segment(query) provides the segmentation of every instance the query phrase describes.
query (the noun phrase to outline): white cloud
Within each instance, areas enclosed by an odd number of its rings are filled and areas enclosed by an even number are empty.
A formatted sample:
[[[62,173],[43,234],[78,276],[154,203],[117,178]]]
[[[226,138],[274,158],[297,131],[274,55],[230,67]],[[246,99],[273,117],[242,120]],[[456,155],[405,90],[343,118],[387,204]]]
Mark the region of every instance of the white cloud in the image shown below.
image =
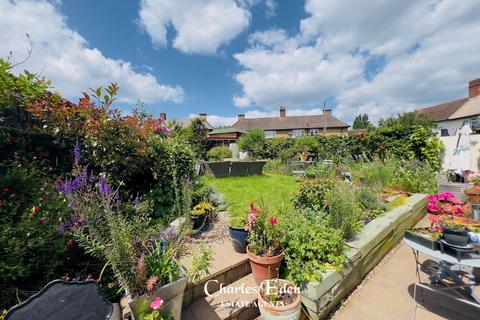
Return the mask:
[[[129,62],[104,56],[100,50],[89,47],[87,41],[79,34],[68,27],[65,17],[50,3],[46,1],[18,1],[0,0],[0,57],[7,57],[11,49],[14,53],[13,61],[22,60],[30,47],[25,35],[27,32],[35,43],[32,55],[28,61],[16,68],[15,72],[20,72],[24,69],[41,74],[52,81],[54,86],[61,90],[63,94],[69,97],[79,96],[81,92],[91,87],[96,87],[117,81],[120,88],[119,101],[130,103],[134,103],[139,99],[147,103],[166,101],[181,102],[185,96],[182,88],[178,86],[170,86],[159,84],[154,75],[148,72],[142,73],[135,71],[133,66]]]
[[[480,41],[476,41],[476,35],[480,34],[480,2],[473,0],[459,2],[453,0],[405,1],[389,2],[378,0],[353,2],[345,0],[306,0],[305,11],[310,16],[300,21],[300,32],[290,37],[285,31],[276,29],[253,33],[250,37],[250,48],[234,56],[244,69],[235,78],[243,87],[242,97],[251,99],[254,104],[268,110],[282,104],[304,107],[319,106],[326,97],[332,97],[337,101],[336,115],[350,122],[356,114],[366,112],[374,119],[417,108],[466,96],[467,81],[480,76],[480,56],[472,53],[480,51]],[[372,78],[365,75],[371,71],[369,62],[379,57],[382,62]]]
[[[246,107],[250,106],[252,102],[250,98],[246,97],[242,97],[235,95],[234,94],[233,100],[233,104],[238,107],[243,108],[241,107]]]
[[[167,38],[167,30],[171,25],[176,31],[176,35],[173,41],[173,46],[183,52],[188,53],[214,54],[221,45],[227,43],[238,35],[249,25],[250,19],[250,12],[242,6],[238,5],[234,0],[197,0],[193,1],[185,0],[142,0],[139,13],[140,24],[144,27],[146,31],[150,36],[155,46],[166,46],[168,41]]]

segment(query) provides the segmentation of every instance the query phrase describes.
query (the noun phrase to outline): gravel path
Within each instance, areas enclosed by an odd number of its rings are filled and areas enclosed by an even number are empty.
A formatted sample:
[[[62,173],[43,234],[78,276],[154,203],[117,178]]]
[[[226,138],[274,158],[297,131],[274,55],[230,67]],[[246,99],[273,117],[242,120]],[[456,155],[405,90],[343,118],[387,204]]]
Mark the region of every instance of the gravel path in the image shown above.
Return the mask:
[[[224,240],[229,238],[228,225],[228,212],[222,211],[214,215],[214,216],[205,230],[199,234],[190,236],[186,241],[185,247],[187,255],[192,252],[196,252],[196,249],[202,244],[210,245],[216,243],[222,243]]]

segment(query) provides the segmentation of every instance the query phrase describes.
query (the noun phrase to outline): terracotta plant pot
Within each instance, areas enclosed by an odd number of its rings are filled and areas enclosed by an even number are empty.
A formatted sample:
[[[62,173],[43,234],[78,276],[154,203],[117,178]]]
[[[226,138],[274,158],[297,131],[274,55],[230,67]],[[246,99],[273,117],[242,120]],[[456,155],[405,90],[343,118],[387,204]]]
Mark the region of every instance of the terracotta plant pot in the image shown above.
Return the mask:
[[[249,246],[247,246],[247,254],[255,281],[258,286],[263,280],[271,279],[278,277],[280,265],[285,255],[283,251],[277,256],[267,257],[254,255],[249,249]]]
[[[262,294],[263,291],[266,286],[267,282],[273,280],[265,280],[260,284],[260,288],[258,296],[258,304],[261,315],[263,319],[268,320],[297,320],[300,318],[301,310],[301,295],[299,292],[294,300],[294,301],[285,305],[281,305],[281,301],[279,301],[279,305],[275,305],[268,302],[263,299]],[[286,285],[294,287],[296,286],[292,283],[282,279],[276,279]]]
[[[474,186],[474,188],[468,189],[467,188],[464,192],[467,197],[469,202],[473,204],[479,204],[480,202],[480,189],[476,189]]]

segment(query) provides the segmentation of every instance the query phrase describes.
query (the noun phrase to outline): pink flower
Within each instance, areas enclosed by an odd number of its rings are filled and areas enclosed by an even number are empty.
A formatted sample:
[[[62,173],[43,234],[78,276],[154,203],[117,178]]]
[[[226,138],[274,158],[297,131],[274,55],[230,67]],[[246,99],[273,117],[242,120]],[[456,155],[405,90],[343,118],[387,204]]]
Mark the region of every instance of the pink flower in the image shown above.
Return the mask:
[[[443,232],[443,229],[439,226],[434,226],[433,229],[433,231],[436,231]]]
[[[453,193],[449,192],[444,192],[438,195],[438,200],[443,201],[448,200],[452,199],[450,200],[456,199],[455,195]]]
[[[427,199],[429,203],[437,203],[438,201],[438,197],[435,195],[431,195],[427,196]]]
[[[440,216],[438,215],[431,215],[431,213],[428,217],[428,220],[432,222],[433,223],[435,223],[439,221],[440,220]]]
[[[429,203],[427,206],[428,213],[429,212],[437,212],[441,209],[440,208],[437,204],[433,203]]]
[[[162,306],[164,302],[162,298],[158,296],[150,303],[150,308],[154,309],[152,310],[156,310],[158,309]]]
[[[274,216],[270,216],[269,221],[271,225],[276,225],[278,222],[276,217]]]

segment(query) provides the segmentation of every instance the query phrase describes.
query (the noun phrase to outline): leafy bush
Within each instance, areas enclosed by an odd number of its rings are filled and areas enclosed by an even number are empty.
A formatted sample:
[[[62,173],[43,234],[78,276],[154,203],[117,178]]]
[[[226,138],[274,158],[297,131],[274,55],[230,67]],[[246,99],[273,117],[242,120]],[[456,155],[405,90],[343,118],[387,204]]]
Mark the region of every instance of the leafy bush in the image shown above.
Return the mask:
[[[210,160],[221,160],[225,158],[231,158],[232,156],[232,151],[226,146],[216,146],[208,151],[207,155]]]
[[[388,160],[384,162],[380,161],[374,161],[363,163],[357,172],[359,174],[363,176],[367,185],[374,188],[378,191],[381,191],[393,181],[397,167],[396,163],[392,160]]]
[[[342,181],[337,181],[331,191],[330,189],[325,197],[326,209],[326,219],[328,226],[337,230],[341,230],[342,234],[345,239],[350,239],[356,232],[360,230],[363,224],[360,220],[361,214],[361,210],[354,194],[351,190],[351,186],[347,183]]]
[[[282,174],[287,174],[289,173],[288,166],[287,164],[279,160],[268,160],[265,165],[263,169],[265,173]]]
[[[304,208],[308,208],[316,210],[320,210],[325,207],[328,194],[332,191],[335,184],[335,180],[331,178],[317,178],[315,179],[307,179],[302,182],[299,186],[298,191],[294,195],[293,201],[294,207],[299,209]]]
[[[65,204],[55,191],[52,180],[41,170],[36,166],[17,163],[7,169],[5,176],[0,176],[0,297],[0,308],[7,308],[17,303],[16,294],[17,289],[21,297],[25,299],[25,293],[38,290],[52,279],[56,278],[68,269],[67,261],[72,258],[71,252],[67,252],[66,241],[57,235],[57,220],[63,216],[67,215]]]
[[[341,230],[328,227],[322,217],[324,215],[312,210],[295,210],[281,215],[282,219],[281,223],[285,237],[284,243],[285,249],[286,278],[292,281],[298,285],[308,282],[315,281],[320,281],[322,278],[321,274],[328,269],[339,268],[345,260],[345,247],[342,240],[342,234]]]
[[[244,133],[238,141],[238,145],[240,150],[245,152],[249,152],[252,158],[263,158],[266,153],[266,142],[265,135],[262,129],[258,128],[253,128]]]
[[[437,178],[438,172],[429,163],[421,162],[417,160],[414,160],[398,166],[392,184],[392,186],[404,191],[414,193],[418,193],[435,194],[437,191]]]
[[[374,218],[379,215],[383,213],[387,210],[388,206],[383,202],[379,194],[373,190],[364,186],[357,189],[355,193],[356,193],[356,198],[362,210],[362,213],[365,218]]]

